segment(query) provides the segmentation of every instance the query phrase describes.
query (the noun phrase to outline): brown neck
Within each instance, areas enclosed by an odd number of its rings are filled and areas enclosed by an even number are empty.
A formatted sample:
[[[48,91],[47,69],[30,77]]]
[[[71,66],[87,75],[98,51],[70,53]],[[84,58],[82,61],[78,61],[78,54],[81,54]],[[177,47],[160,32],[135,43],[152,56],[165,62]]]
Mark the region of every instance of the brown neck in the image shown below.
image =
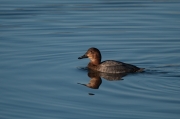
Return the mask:
[[[100,59],[93,59],[95,60],[90,60],[90,64],[97,65],[99,65],[101,63]]]

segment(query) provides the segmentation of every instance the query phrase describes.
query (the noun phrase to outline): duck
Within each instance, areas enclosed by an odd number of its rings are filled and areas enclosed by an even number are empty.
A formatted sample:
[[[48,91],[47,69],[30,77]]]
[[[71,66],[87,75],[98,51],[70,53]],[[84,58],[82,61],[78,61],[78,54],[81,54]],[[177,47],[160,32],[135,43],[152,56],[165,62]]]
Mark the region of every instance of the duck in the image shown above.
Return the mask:
[[[106,60],[101,62],[101,57],[102,59],[101,52],[99,51],[100,50],[94,47],[90,47],[92,48],[89,48],[85,54],[77,58],[80,59],[89,58],[90,60],[90,61],[87,66],[88,69],[95,71],[107,73],[128,73],[143,72],[144,70],[144,68],[140,68],[134,65],[118,61],[112,60]]]

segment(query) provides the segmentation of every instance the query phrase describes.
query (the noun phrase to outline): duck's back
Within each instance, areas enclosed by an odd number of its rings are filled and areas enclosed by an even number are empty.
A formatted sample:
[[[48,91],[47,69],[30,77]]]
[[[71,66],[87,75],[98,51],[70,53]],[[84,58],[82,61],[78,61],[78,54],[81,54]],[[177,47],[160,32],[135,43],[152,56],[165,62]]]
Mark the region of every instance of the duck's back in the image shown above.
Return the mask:
[[[133,65],[124,63],[122,62],[111,60],[107,60],[103,62],[101,62],[101,64],[99,66],[97,70],[101,72],[114,73],[131,73],[136,72],[140,70],[141,69]]]

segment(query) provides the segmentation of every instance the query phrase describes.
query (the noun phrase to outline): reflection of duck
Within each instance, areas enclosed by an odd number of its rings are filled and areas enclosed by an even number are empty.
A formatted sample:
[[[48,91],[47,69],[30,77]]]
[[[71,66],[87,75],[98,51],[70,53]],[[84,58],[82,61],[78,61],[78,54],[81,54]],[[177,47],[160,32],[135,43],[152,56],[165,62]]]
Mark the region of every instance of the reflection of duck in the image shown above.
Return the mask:
[[[98,89],[102,82],[101,77],[96,74],[97,73],[91,73],[93,72],[90,73],[89,71],[88,76],[91,78],[88,84],[84,84],[78,83],[79,84],[89,87],[89,88]]]
[[[102,81],[101,77],[108,80],[112,81],[116,80],[120,80],[127,74],[116,74],[104,73],[90,70],[89,69],[88,76],[91,78],[88,84],[84,84],[78,83],[79,84],[89,87],[89,88],[98,89],[102,82]]]
[[[121,78],[127,75],[126,73],[109,73],[99,72],[91,70],[89,70],[88,76],[91,77],[89,76],[93,77],[92,76],[96,77],[100,77],[110,81],[121,80],[123,79]]]
[[[89,58],[90,60],[89,65],[88,63],[88,67],[89,69],[101,72],[112,73],[128,73],[141,72],[145,69],[137,67],[133,65],[124,63],[122,62],[112,60],[108,60],[101,62],[101,55],[100,51],[96,48],[90,48],[84,55],[78,58],[79,59],[85,58]]]

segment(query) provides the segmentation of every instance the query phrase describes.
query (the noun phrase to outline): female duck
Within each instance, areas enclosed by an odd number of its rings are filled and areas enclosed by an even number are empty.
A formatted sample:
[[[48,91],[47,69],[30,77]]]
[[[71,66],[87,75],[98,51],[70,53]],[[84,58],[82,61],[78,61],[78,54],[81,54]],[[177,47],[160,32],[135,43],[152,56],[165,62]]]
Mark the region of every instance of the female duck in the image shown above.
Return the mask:
[[[141,72],[145,69],[137,67],[133,65],[124,63],[122,62],[112,60],[108,60],[101,62],[101,55],[100,51],[96,48],[92,48],[94,47],[90,48],[89,48],[87,52],[82,56],[77,59],[89,58],[90,60],[90,61],[87,67],[92,70],[99,71],[99,72],[112,73],[128,73]]]

